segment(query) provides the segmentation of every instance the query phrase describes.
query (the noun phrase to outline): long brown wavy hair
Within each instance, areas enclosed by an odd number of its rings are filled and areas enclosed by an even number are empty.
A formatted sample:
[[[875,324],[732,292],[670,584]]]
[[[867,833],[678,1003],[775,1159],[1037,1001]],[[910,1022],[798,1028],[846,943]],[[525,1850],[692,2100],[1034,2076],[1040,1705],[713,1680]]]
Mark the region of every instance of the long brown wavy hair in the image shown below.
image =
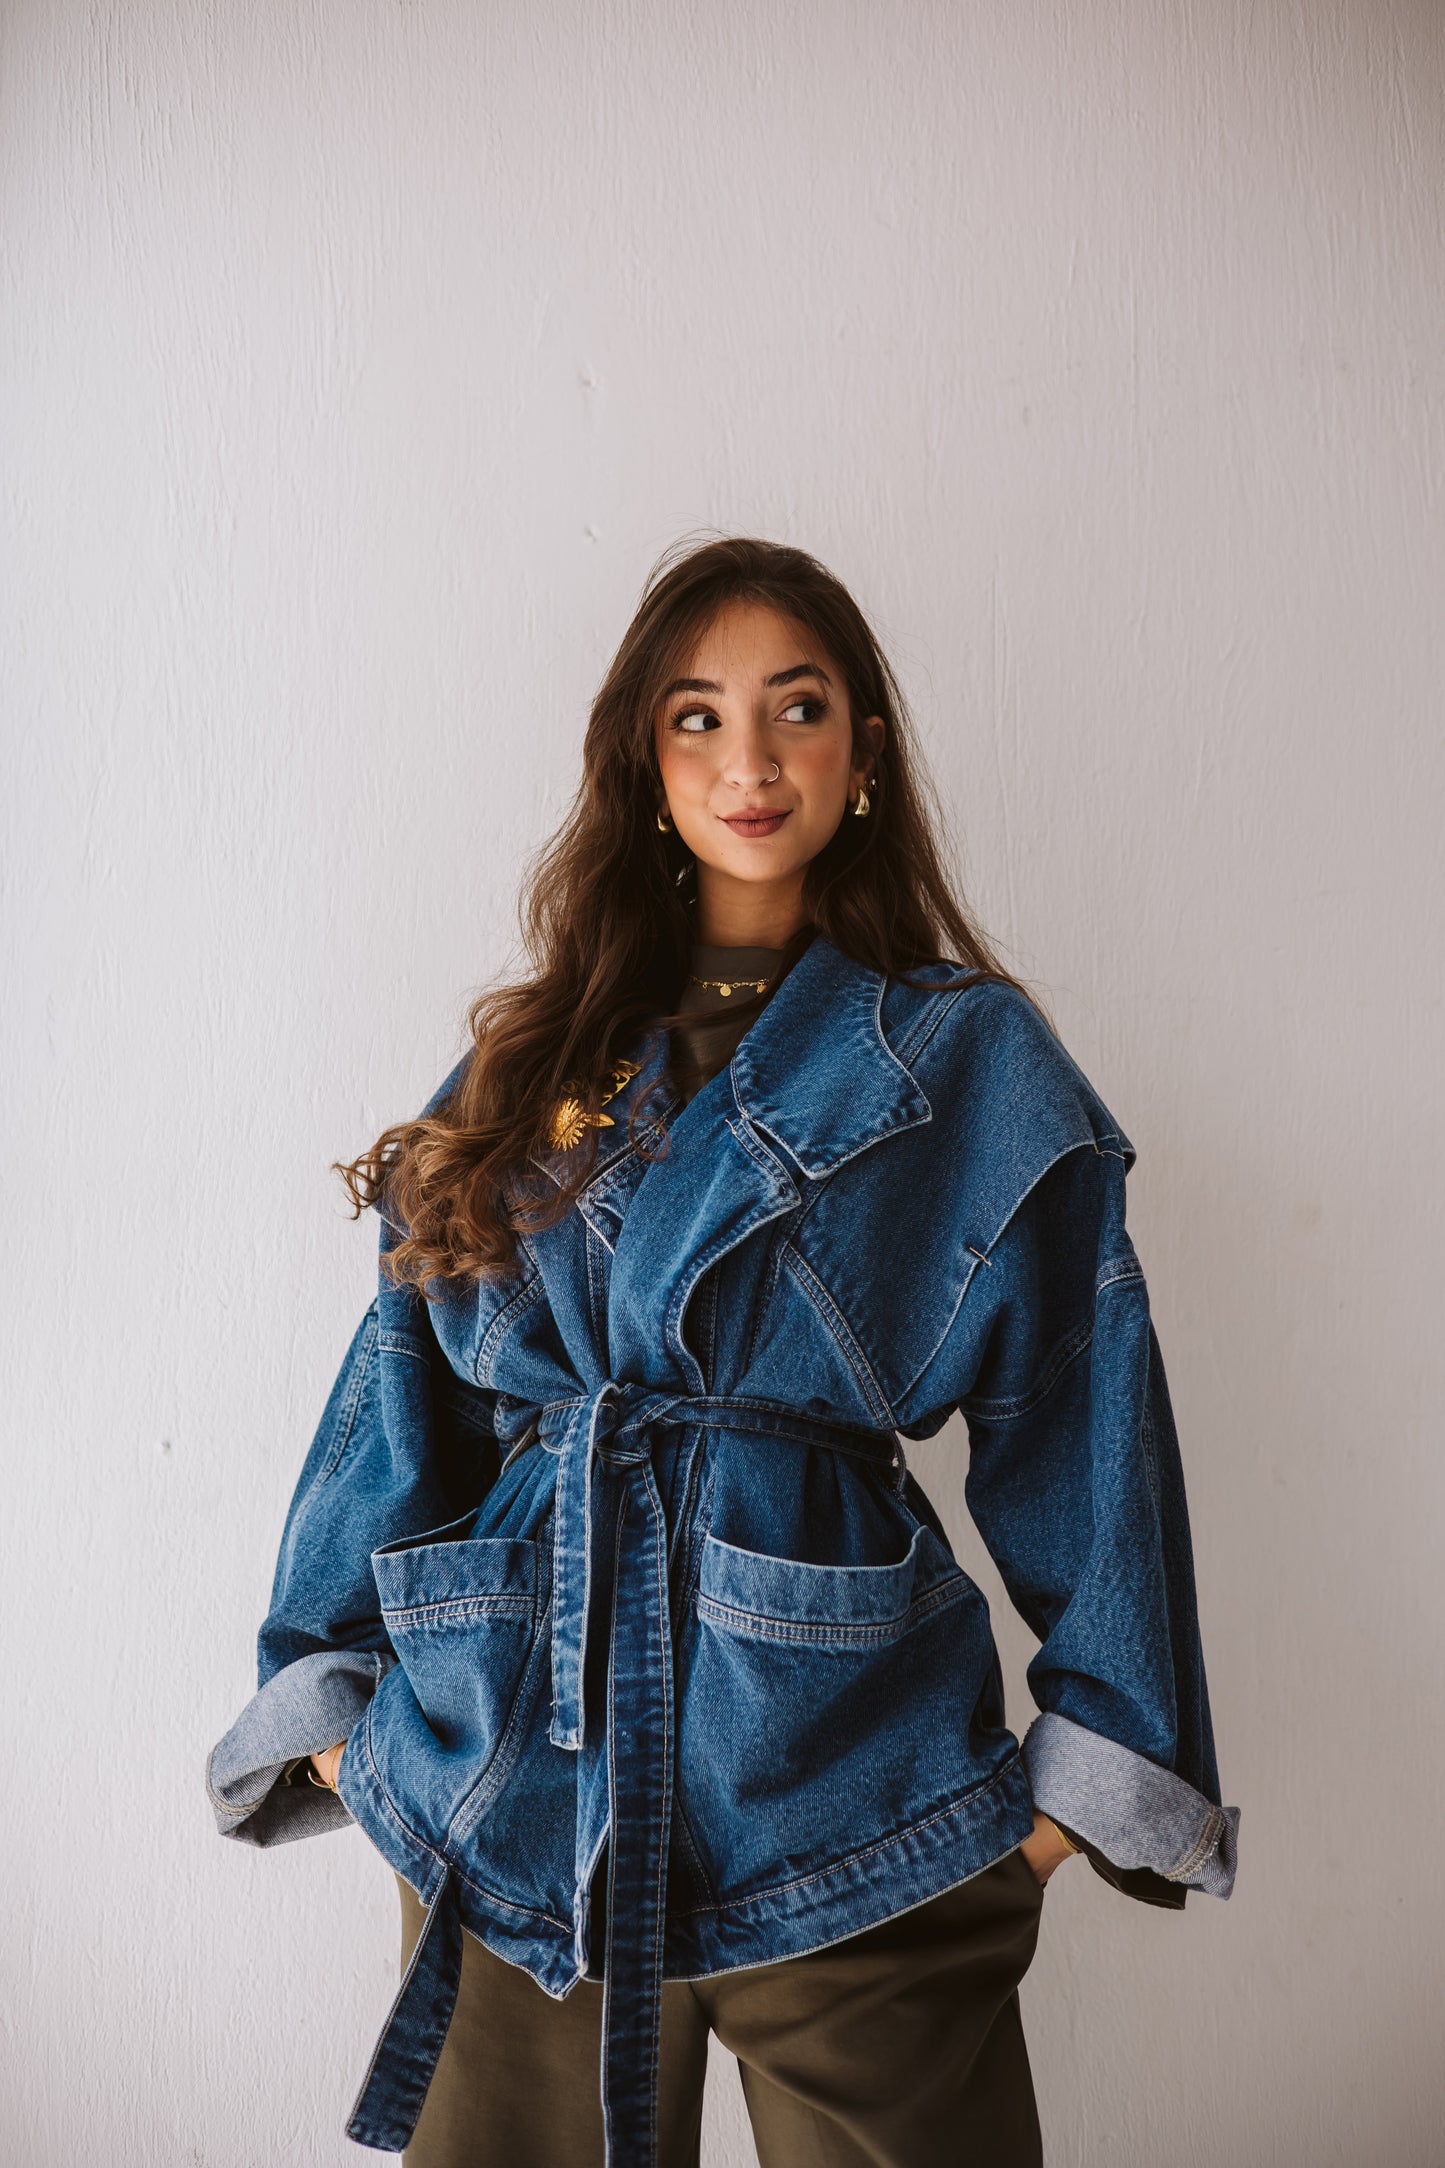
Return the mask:
[[[804,923],[784,950],[784,975],[819,931],[863,965],[905,979],[922,964],[957,963],[968,979],[1000,979],[1035,998],[1001,963],[946,875],[937,837],[944,826],[931,785],[916,760],[905,700],[856,601],[824,566],[803,550],[746,537],[677,544],[654,565],[635,613],[592,704],[583,746],[582,777],[568,816],[531,862],[518,911],[532,976],[482,993],[468,1012],[472,1049],[450,1095],[424,1116],[390,1127],[351,1165],[337,1165],[357,1211],[380,1204],[398,1239],[384,1253],[389,1276],[427,1291],[429,1282],[476,1278],[513,1260],[517,1233],[552,1225],[569,1210],[592,1168],[602,1130],[591,1122],[615,1086],[617,1057],[644,1023],[660,1023],[668,1050],[696,934],[696,867],[675,830],[660,833],[654,816],[663,797],[655,730],[663,695],[722,606],[741,600],[765,604],[802,624],[841,671],[853,716],[856,760],[871,751],[860,724],[876,714],[886,723],[867,820],[845,818],[804,872]],[[641,1150],[667,1133],[656,1125],[639,1135],[669,1061],[637,1087],[627,1132]],[[567,1098],[587,1117],[579,1141],[558,1161],[550,1124]],[[540,1156],[555,1170],[537,1181]]]

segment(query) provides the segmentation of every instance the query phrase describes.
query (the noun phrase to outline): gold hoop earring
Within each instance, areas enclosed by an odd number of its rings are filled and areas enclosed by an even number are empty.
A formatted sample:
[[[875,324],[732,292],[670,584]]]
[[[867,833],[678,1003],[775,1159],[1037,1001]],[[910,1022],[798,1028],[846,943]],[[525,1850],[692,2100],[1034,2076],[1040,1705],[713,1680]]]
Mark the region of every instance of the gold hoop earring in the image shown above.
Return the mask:
[[[852,809],[855,817],[866,817],[870,810],[870,802],[866,787],[860,784],[859,795]]]
[[[670,817],[665,816],[661,808],[657,810],[656,817],[657,829],[664,833],[671,832],[674,825]]]

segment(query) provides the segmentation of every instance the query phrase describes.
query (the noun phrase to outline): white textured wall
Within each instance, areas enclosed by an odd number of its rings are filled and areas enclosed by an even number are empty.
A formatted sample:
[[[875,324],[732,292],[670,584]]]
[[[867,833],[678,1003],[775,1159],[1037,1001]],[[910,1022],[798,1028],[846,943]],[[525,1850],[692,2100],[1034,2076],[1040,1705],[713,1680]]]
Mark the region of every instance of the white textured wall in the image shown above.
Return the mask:
[[[1441,1569],[1442,915],[1445,22],[1427,0],[1039,5],[621,5],[11,0],[3,18],[4,828],[4,1873],[0,1880],[0,2157],[33,2168],[239,2168],[360,2161],[340,2127],[395,1977],[394,1888],[358,1832],[257,1856],[212,1834],[201,1762],[243,1699],[289,1488],[374,1268],[326,1165],[420,1102],[453,1058],[466,992],[506,958],[518,869],[571,793],[586,702],[656,550],[703,523],[801,541],[852,582],[895,654],[962,837],[973,895],[1140,1147],[1131,1194],[1183,1431],[1221,1769],[1244,1820],[1236,1896],[1169,1914],[1129,1904],[1077,1864],[1053,1882],[1024,2004],[1053,2168],[1424,2168],[1442,2157]],[[962,1430],[918,1456],[963,1544]],[[708,2139],[713,2168],[750,2157],[723,2072]],[[996,1598],[1019,1729],[1029,1639]]]

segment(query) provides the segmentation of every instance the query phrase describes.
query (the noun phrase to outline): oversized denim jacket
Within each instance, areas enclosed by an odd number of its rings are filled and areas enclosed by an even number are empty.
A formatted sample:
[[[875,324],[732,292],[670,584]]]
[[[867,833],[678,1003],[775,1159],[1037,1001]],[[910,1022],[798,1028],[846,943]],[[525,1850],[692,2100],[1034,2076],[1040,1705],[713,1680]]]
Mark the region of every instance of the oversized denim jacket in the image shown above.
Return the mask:
[[[361,2144],[400,2151],[415,2123],[451,2016],[464,1929],[561,1998],[584,1977],[604,1976],[603,2094],[610,2162],[651,2168],[660,1981],[780,1960],[856,1933],[978,1874],[1030,1834],[1035,1804],[1061,1821],[1112,1880],[1229,1896],[1240,1810],[1220,1804],[1180,1456],[1144,1277],[1124,1221],[1131,1144],[1042,1018],[1014,989],[932,966],[921,989],[866,968],[817,935],[719,1072],[686,1105],[656,1076],[660,1029],[644,1030],[587,1185],[559,1225],[523,1239],[506,1273],[426,1299],[381,1277],[334,1386],[290,1505],[259,1650],[259,1691],[211,1755],[208,1786],[222,1831],[261,1845],[355,1820],[427,1906],[427,1920],[346,2127]],[[1041,1641],[1026,1674],[1038,1711],[1021,1741],[1009,1727],[988,1609],[903,1457],[961,1408],[969,1436],[966,1503],[1014,1604]],[[338,1796],[281,1782],[293,1758],[346,1737]]]

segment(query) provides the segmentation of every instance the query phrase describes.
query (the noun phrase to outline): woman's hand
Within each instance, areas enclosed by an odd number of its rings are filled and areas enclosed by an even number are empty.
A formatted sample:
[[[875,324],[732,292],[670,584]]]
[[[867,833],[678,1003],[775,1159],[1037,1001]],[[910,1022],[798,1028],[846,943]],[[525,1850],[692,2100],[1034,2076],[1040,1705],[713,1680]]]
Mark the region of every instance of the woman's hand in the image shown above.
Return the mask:
[[[1033,1832],[1019,1847],[1041,1885],[1045,1884],[1053,1872],[1073,1852],[1050,1819],[1035,1809]]]
[[[346,1742],[342,1742],[311,1756],[311,1765],[321,1782],[332,1789],[336,1788],[342,1756]]]

